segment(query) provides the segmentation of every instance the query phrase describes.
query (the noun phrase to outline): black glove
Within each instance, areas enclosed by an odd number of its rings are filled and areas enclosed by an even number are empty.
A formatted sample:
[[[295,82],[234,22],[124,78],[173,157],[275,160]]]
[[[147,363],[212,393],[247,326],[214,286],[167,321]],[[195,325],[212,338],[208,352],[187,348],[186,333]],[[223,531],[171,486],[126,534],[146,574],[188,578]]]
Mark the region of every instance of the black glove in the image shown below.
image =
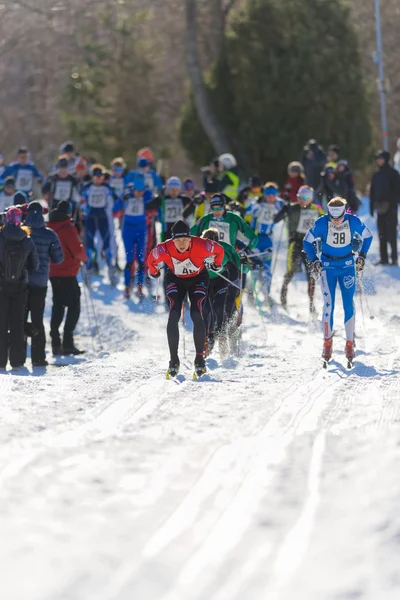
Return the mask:
[[[247,254],[246,254],[245,250],[241,250],[238,254],[239,255],[240,263],[243,265],[247,265],[249,261]]]
[[[221,267],[221,266],[216,266],[215,261],[207,266],[207,270],[208,269],[212,271],[216,272],[220,271]]]
[[[321,275],[322,271],[322,261],[317,258],[312,261],[311,266],[311,273],[314,278],[314,279],[318,279]]]
[[[363,253],[361,253],[356,260],[356,269],[357,273],[361,273],[364,269],[365,265],[366,255]]]
[[[153,277],[151,278],[156,279],[160,277],[161,273],[161,272],[159,269],[156,274],[154,274],[150,272],[150,277]]]

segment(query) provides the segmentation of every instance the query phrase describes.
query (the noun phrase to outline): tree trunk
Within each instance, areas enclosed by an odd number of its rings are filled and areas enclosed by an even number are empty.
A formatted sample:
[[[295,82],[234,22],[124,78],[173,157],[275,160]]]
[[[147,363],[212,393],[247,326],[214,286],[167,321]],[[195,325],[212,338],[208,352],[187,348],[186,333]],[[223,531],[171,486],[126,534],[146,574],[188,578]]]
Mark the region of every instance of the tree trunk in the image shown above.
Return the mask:
[[[225,152],[231,152],[230,145],[226,135],[215,113],[204,81],[200,64],[197,42],[197,21],[196,0],[185,0],[186,18],[186,59],[188,72],[194,97],[195,104],[201,124],[217,154],[221,154]]]

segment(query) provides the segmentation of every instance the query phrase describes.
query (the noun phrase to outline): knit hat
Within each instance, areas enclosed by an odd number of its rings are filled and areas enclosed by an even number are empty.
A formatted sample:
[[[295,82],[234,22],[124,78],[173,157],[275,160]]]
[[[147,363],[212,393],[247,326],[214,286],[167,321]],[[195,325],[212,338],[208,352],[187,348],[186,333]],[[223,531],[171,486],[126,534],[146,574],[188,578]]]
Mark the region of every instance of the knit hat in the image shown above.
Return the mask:
[[[178,177],[174,176],[173,176],[169,178],[166,183],[166,187],[167,189],[172,188],[176,188],[174,187],[181,189],[182,185],[181,181]]]
[[[8,209],[5,215],[5,223],[8,224],[12,224],[16,226],[20,226],[21,225],[23,213],[21,209],[17,207],[13,206]]]
[[[4,184],[3,188],[4,187],[15,187],[15,179],[13,176],[9,176],[5,179]]]
[[[28,201],[27,195],[22,191],[18,191],[14,194],[13,199],[13,204],[16,205],[22,205],[27,203]]]
[[[67,200],[63,200],[58,203],[57,207],[50,212],[50,221],[63,221],[67,219],[71,216],[72,210],[72,206]]]
[[[179,219],[172,227],[171,231],[171,235],[172,239],[175,239],[185,237],[191,237],[190,233],[190,229],[188,225],[183,221]]]
[[[381,158],[383,158],[387,164],[389,161],[391,156],[389,152],[384,150],[378,150],[375,155],[375,156],[376,159]]]

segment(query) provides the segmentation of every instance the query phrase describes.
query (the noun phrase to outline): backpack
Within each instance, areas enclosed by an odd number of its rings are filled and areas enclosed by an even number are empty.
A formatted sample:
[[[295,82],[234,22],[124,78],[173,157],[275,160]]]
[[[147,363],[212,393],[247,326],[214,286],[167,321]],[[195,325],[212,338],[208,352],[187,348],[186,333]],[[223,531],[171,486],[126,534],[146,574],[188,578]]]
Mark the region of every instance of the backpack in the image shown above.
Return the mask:
[[[4,278],[7,283],[12,283],[19,282],[24,271],[26,260],[26,256],[24,246],[24,240],[16,242],[11,242],[9,239],[5,240],[4,255]]]

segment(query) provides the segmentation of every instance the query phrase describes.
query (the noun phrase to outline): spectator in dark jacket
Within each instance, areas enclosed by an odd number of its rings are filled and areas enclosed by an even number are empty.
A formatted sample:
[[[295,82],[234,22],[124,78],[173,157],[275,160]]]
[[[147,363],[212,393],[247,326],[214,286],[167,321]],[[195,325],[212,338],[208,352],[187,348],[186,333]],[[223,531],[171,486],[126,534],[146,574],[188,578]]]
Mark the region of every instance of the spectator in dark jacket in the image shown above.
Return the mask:
[[[360,200],[357,196],[355,188],[354,177],[347,160],[341,158],[337,164],[336,171],[343,179],[347,188],[347,196],[343,196],[347,201],[350,209],[352,213],[356,213],[359,208],[361,204]]]
[[[17,207],[12,207],[7,212],[5,218],[5,224],[0,231],[0,368],[5,369],[8,361],[8,346],[10,350],[10,362],[13,369],[23,366],[25,359],[25,343],[24,324],[25,310],[28,294],[28,274],[36,270],[39,265],[39,261],[35,246],[30,236],[29,228],[21,226],[23,211]]]
[[[28,205],[28,213],[24,223],[31,228],[31,238],[35,245],[39,259],[39,269],[29,275],[28,298],[26,309],[26,323],[25,328],[26,334],[32,336],[31,354],[32,366],[47,366],[45,351],[46,340],[43,321],[50,267],[50,261],[55,264],[63,263],[64,255],[60,241],[56,233],[45,226],[41,202],[35,201]],[[29,313],[31,314],[31,324],[27,322]]]
[[[53,293],[53,303],[51,319],[51,332],[53,355],[75,355],[83,353],[74,345],[73,333],[80,316],[80,289],[77,279],[81,263],[87,263],[87,256],[76,230],[71,220],[72,210],[71,204],[67,201],[60,201],[56,209],[50,212],[49,227],[58,234],[65,257],[64,261],[59,265],[50,265],[50,277]],[[63,343],[61,344],[59,329],[64,317],[65,308],[68,309],[64,326]]]
[[[377,221],[380,243],[380,264],[389,264],[388,251],[388,243],[391,248],[391,265],[398,265],[397,241],[398,205],[400,198],[400,174],[389,164],[390,158],[390,153],[386,151],[378,151],[376,154],[376,161],[379,169],[372,176],[370,195],[370,212],[372,217],[377,211]]]
[[[347,198],[348,194],[348,188],[343,174],[338,172],[331,166],[326,166],[321,175],[321,182],[317,192],[317,198],[318,202],[326,212],[327,210],[327,205],[330,200],[337,196]]]
[[[297,197],[298,190],[305,184],[305,178],[303,165],[300,162],[294,161],[289,164],[287,170],[288,176],[288,180],[284,186],[282,198],[291,203],[297,203],[298,200]]]
[[[326,162],[326,156],[321,145],[320,147],[315,139],[310,139],[304,147],[300,161],[304,166],[306,181],[307,185],[308,185],[316,190],[319,187],[321,179],[321,173]]]

